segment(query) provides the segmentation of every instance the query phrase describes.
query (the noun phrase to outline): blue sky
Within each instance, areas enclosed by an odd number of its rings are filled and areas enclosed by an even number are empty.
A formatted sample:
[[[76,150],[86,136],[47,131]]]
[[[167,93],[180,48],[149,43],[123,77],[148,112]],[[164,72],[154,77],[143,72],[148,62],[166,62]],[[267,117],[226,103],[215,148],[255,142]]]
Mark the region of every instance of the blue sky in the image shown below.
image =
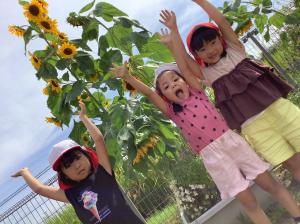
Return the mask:
[[[47,157],[51,145],[67,137],[70,130],[65,127],[63,131],[59,128],[45,122],[45,117],[52,116],[46,105],[47,98],[41,93],[46,84],[36,79],[34,70],[28,58],[24,54],[24,45],[23,40],[13,36],[7,32],[7,27],[11,24],[20,25],[27,24],[23,14],[22,8],[17,2],[17,0],[9,1],[2,0],[0,4],[2,11],[0,15],[0,44],[1,48],[0,61],[0,74],[1,79],[0,86],[1,105],[0,114],[0,153],[1,157],[0,168],[0,200],[16,189],[24,183],[21,178],[14,179],[10,177],[10,174],[22,167],[27,166],[35,173],[37,173],[48,165]],[[184,39],[189,28],[194,24],[203,21],[207,21],[207,16],[196,4],[191,1],[183,0],[172,1],[164,0],[153,0],[149,1],[141,0],[111,0],[106,1],[114,5],[128,14],[130,18],[136,19],[152,32],[158,32],[162,26],[158,21],[159,17],[159,13],[161,9],[171,9],[177,13],[177,19],[179,27]],[[66,18],[71,11],[78,11],[91,0],[75,1],[59,1],[49,0],[49,16],[58,20],[60,30],[68,34],[71,39],[80,37],[80,32],[65,22]],[[43,49],[45,47],[38,40],[29,45],[29,50]],[[213,0],[219,6],[224,2]]]

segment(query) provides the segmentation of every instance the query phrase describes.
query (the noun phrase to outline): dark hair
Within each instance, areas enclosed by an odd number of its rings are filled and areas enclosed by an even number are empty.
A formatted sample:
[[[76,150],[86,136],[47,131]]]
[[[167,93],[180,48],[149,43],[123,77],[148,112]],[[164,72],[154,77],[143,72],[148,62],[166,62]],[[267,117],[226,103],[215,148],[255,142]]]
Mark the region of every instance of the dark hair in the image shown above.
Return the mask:
[[[191,39],[190,48],[191,48],[193,52],[200,50],[203,47],[204,43],[204,42],[211,41],[215,39],[220,36],[219,32],[217,30],[207,27],[200,27],[194,32]]]
[[[87,152],[80,148],[78,149],[72,149],[67,152],[64,154],[63,155],[60,161],[60,163],[57,171],[60,181],[67,185],[71,185],[72,186],[78,183],[78,182],[71,179],[61,170],[64,168],[69,168],[74,161],[80,158],[80,155],[82,155],[86,156],[89,160],[91,165],[93,164],[92,163],[90,156]],[[91,166],[92,170],[94,168]]]
[[[172,103],[173,109],[173,110],[176,114],[176,112],[180,112],[184,109],[183,108],[181,105],[174,103]],[[168,71],[171,71],[175,73],[179,76],[184,80],[186,81],[185,79],[178,71],[174,70],[166,70],[162,72],[159,76]],[[158,77],[156,81],[156,89],[160,95],[163,95],[161,89],[160,89],[158,81],[159,77]]]

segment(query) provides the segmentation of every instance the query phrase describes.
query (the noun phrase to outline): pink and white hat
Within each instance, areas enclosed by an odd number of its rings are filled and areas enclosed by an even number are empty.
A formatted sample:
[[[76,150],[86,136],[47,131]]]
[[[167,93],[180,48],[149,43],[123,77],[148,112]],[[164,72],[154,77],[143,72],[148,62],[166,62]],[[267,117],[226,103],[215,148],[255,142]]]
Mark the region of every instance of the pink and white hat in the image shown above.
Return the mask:
[[[176,63],[165,63],[167,64],[163,64],[158,67],[155,71],[155,75],[153,83],[154,88],[157,89],[157,85],[156,87],[158,77],[164,72],[167,71],[175,71],[179,73],[179,74],[181,73]]]
[[[82,149],[82,148],[79,144],[74,141],[70,139],[66,139],[68,140],[64,140],[58,143],[53,146],[52,150],[49,155],[48,160],[53,169],[53,170],[57,171],[61,159],[63,155],[64,154],[70,150],[75,148]]]

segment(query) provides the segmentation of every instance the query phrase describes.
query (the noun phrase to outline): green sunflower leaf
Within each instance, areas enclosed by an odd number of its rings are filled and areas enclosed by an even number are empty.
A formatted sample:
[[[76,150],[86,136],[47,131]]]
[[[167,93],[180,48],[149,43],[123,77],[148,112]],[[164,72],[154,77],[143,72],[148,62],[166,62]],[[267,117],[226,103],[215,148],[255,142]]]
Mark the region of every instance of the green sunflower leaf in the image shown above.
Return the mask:
[[[93,12],[95,16],[102,17],[105,21],[110,22],[113,20],[113,17],[122,16],[127,16],[127,14],[118,9],[112,5],[108,3],[104,2],[99,2],[96,6],[94,11]]]
[[[56,62],[56,66],[59,70],[63,70],[67,68],[71,63],[71,60],[69,59],[61,59]]]
[[[82,92],[85,86],[86,85],[82,82],[84,81],[78,80],[80,81],[76,81],[72,86],[72,87],[71,91],[67,94],[66,98],[66,102],[69,102],[76,99]]]
[[[169,62],[173,62],[174,60],[172,56],[170,51],[167,48],[167,47],[160,42],[158,33],[157,33],[150,38],[149,38],[148,42],[143,46],[141,50],[141,54],[145,57],[147,57],[156,61],[159,61],[167,63]]]
[[[90,40],[88,41],[92,40],[96,39],[96,40],[98,39],[99,31],[99,23],[95,20],[90,20],[88,24],[83,26],[83,30],[82,37],[83,41]]]
[[[29,2],[23,0],[19,0],[18,3],[23,6],[26,4],[29,4]]]
[[[76,58],[75,58],[78,63],[78,66],[81,71],[85,74],[95,74],[95,71],[94,64],[93,60],[91,56],[78,56],[77,54]]]
[[[262,33],[264,30],[264,28],[268,20],[268,16],[264,14],[262,15],[257,15],[255,18],[255,23],[260,33]]]
[[[56,79],[58,74],[57,75],[57,71],[55,67],[49,63],[45,62],[43,62],[40,68],[36,74],[36,75],[38,79],[42,78],[46,80],[47,79]]]
[[[269,23],[277,27],[278,28],[279,28],[283,27],[285,20],[285,16],[282,15],[278,13],[276,13],[269,18]]]
[[[95,0],[91,2],[84,6],[79,12],[79,14],[85,12],[89,10],[94,6]]]
[[[109,28],[107,34],[105,35],[108,43],[110,47],[113,47],[118,48],[125,53],[130,56],[132,55],[132,40],[131,38],[132,28],[127,28],[123,26],[119,23],[115,23],[113,27]]]

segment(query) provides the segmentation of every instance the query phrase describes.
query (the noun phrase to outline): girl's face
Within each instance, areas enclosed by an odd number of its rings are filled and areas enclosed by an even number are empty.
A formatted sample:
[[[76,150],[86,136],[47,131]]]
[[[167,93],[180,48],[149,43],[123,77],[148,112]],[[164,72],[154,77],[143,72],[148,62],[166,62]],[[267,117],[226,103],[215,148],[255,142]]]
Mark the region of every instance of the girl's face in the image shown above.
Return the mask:
[[[210,41],[206,41],[203,43],[203,47],[201,49],[197,50],[196,51],[197,56],[201,58],[205,63],[210,64],[214,64],[218,62],[219,61],[224,50],[222,43],[219,37],[216,37],[216,38]]]
[[[166,71],[158,77],[158,85],[162,94],[170,101],[179,104],[189,97],[189,92],[187,83],[176,73],[173,71]]]
[[[91,169],[91,165],[89,160],[84,154],[79,152],[75,159],[71,162],[69,166],[67,167],[62,166],[62,172],[70,179],[78,182],[87,178],[90,173]]]

